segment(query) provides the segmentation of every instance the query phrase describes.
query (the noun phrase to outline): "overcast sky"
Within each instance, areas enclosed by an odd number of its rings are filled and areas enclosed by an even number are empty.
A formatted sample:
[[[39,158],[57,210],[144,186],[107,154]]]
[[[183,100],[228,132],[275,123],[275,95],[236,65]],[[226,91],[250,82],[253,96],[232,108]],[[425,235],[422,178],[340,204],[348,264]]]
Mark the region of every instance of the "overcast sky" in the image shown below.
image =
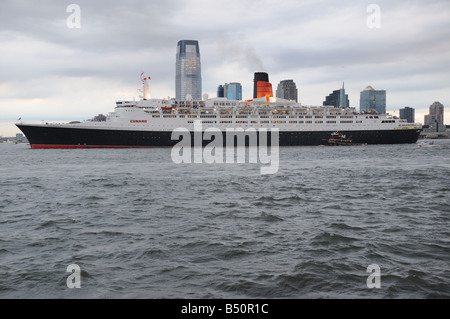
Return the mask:
[[[0,0],[0,135],[7,135],[16,131],[12,123],[21,117],[24,122],[89,119],[98,114],[113,111],[116,100],[139,98],[140,75],[143,70],[151,78],[150,91],[153,98],[175,97],[175,58],[177,41],[184,39],[199,40],[201,56],[203,92],[215,98],[218,85],[228,82],[240,82],[243,86],[243,99],[252,98],[254,72],[266,71],[275,90],[280,80],[293,79],[299,91],[299,102],[308,105],[321,105],[326,96],[342,86],[343,80],[352,107],[359,109],[359,94],[367,85],[387,91],[387,110],[398,116],[398,110],[406,105],[416,108],[416,122],[423,122],[423,116],[434,101],[440,101],[446,107],[445,122],[450,123],[450,0],[397,0],[393,1],[359,0],[207,0],[62,1]],[[80,7],[80,28],[70,28],[76,20],[73,11],[67,12],[67,7],[73,3]],[[379,20],[376,12],[371,4],[380,9]]]

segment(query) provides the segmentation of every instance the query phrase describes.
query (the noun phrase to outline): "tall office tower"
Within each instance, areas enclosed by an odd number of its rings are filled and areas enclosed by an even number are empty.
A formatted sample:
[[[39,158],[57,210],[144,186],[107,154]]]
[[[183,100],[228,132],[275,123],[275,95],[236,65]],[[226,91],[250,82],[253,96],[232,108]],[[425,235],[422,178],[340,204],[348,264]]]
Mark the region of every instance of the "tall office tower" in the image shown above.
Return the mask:
[[[444,105],[439,102],[435,102],[430,106],[429,110],[429,114],[425,116],[425,125],[436,123],[443,124],[444,120]]]
[[[184,100],[188,94],[194,99],[201,100],[202,98],[202,92],[201,69],[199,46],[198,41],[194,40],[180,40],[177,45],[176,62],[176,99]]]
[[[225,97],[224,88],[224,86],[220,85],[219,86],[217,90],[217,97]]]
[[[330,106],[346,108],[349,107],[349,101],[348,96],[349,95],[345,94],[344,82],[342,88],[338,90],[334,90],[330,95],[328,95],[323,103],[324,106]]]
[[[298,90],[297,90],[295,82],[292,80],[282,80],[278,85],[276,92],[276,97],[293,101],[298,102]]]
[[[271,83],[269,81],[269,77],[267,73],[263,72],[255,72],[254,75],[254,91],[253,98],[258,98],[266,96],[267,97],[273,97],[273,92]]]
[[[229,100],[242,100],[242,87],[240,83],[233,82],[231,83],[226,83],[224,86],[224,97],[225,97]]]
[[[406,119],[408,123],[415,123],[415,109],[410,107],[406,107],[402,109],[400,109],[400,118],[402,119]]]
[[[365,90],[360,93],[360,111],[363,112],[374,113],[378,113],[382,114],[386,113],[386,90],[374,90],[371,86],[367,86]]]

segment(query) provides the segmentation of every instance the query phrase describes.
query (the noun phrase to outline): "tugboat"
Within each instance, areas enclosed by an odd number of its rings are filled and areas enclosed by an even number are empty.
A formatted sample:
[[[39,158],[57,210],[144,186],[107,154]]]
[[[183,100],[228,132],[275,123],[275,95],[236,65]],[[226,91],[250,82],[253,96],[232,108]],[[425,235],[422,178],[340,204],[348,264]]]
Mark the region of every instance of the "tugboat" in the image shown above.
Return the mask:
[[[335,146],[346,146],[357,145],[353,143],[352,139],[348,138],[343,134],[338,131],[332,133],[329,139],[325,141],[326,143],[326,145]]]

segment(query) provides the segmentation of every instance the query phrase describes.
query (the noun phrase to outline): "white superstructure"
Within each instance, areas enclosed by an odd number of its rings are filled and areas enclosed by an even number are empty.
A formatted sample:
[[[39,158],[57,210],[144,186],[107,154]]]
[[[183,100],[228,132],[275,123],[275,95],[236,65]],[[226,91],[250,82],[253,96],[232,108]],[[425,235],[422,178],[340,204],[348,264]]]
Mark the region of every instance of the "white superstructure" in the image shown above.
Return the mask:
[[[181,127],[193,129],[194,121],[201,121],[203,128],[213,127],[221,129],[241,127],[242,128],[277,128],[281,131],[333,131],[372,130],[383,130],[421,128],[419,124],[412,124],[388,114],[363,114],[358,112],[353,108],[338,108],[327,106],[306,106],[290,101],[274,98],[268,101],[265,97],[248,101],[229,100],[222,98],[214,98],[202,101],[183,101],[163,99],[144,99],[137,101],[117,101],[115,111],[108,114],[105,121],[99,122],[91,121],[69,124],[73,126],[95,128],[111,128],[137,130],[168,131]]]

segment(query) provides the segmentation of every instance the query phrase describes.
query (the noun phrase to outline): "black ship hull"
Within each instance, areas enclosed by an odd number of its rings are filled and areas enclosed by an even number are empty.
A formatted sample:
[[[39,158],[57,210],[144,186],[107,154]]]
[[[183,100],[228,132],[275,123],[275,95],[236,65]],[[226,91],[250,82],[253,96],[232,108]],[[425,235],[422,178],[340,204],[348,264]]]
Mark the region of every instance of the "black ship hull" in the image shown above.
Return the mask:
[[[172,140],[172,131],[121,130],[115,129],[97,129],[55,126],[49,125],[38,125],[16,124],[18,128],[22,131],[29,141],[31,148],[138,148],[161,147],[172,147],[178,144],[182,138]],[[400,129],[398,130],[375,130],[339,131],[350,137],[354,143],[363,144],[394,144],[417,143],[421,129]],[[329,131],[279,131],[279,146],[302,146],[323,145],[333,132]],[[244,138],[246,146],[251,145],[255,146],[247,134]],[[271,132],[267,131],[267,145],[277,145],[271,142]],[[194,132],[190,132],[191,144],[197,146],[194,142],[200,140],[194,137]],[[211,139],[202,138],[200,143],[205,146],[211,143]],[[239,136],[234,136],[234,145],[243,145],[238,142],[242,141]],[[223,145],[230,145],[226,141],[227,135],[223,131]],[[256,131],[257,143],[259,143],[260,137]]]

